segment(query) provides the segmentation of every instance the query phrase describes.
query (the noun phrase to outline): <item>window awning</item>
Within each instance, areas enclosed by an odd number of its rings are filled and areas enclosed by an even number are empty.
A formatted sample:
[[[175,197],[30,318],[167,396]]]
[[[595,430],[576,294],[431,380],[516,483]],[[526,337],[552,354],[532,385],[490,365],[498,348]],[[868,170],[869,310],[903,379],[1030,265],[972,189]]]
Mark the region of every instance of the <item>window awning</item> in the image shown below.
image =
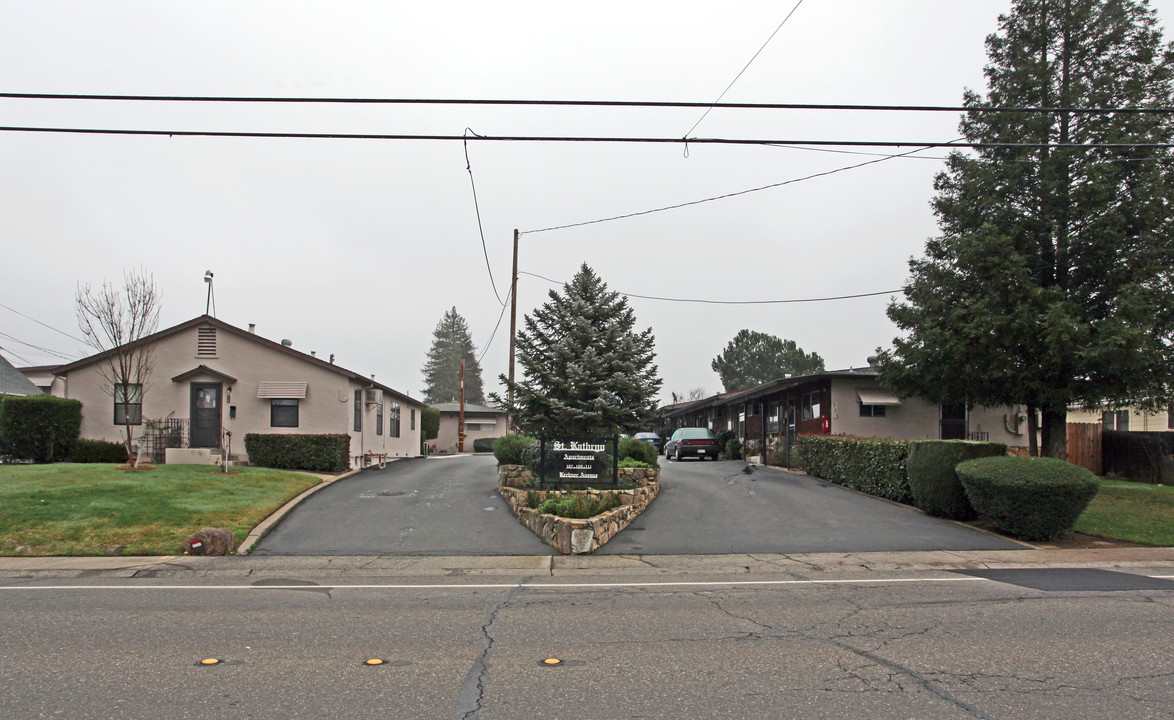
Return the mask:
[[[296,399],[303,399],[307,397],[308,382],[270,381],[262,381],[258,386],[257,398]]]
[[[896,406],[901,404],[901,400],[887,391],[876,389],[861,389],[857,388],[857,393],[860,403],[866,405]]]

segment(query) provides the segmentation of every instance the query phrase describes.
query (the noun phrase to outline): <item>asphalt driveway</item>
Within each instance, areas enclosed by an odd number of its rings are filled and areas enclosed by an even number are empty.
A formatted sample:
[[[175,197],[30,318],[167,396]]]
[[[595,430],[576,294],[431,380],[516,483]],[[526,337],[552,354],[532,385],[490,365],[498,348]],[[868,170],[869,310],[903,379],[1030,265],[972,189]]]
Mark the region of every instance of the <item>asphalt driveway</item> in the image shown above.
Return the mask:
[[[1019,549],[1023,546],[958,524],[929,517],[911,508],[866,496],[808,477],[765,467],[744,474],[745,463],[734,461],[662,461],[662,491],[652,506],[597,554],[716,554]],[[324,488],[295,509],[252,551],[257,555],[548,555],[556,552],[540,541],[514,517],[496,491],[495,461],[492,455],[400,460],[381,470],[368,470]]]

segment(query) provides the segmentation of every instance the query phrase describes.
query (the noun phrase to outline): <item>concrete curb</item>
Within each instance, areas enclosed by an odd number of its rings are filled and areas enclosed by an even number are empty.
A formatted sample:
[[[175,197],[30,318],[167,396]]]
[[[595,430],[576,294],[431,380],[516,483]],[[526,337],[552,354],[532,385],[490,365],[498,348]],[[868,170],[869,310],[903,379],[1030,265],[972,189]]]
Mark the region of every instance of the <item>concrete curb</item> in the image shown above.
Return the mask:
[[[338,481],[357,475],[363,469],[354,469],[340,475],[331,477],[324,477],[322,482],[306,490],[288,502],[253,528],[245,539],[237,548],[235,552],[238,556],[248,554],[259,541],[291,511],[307,498],[326,487]]]

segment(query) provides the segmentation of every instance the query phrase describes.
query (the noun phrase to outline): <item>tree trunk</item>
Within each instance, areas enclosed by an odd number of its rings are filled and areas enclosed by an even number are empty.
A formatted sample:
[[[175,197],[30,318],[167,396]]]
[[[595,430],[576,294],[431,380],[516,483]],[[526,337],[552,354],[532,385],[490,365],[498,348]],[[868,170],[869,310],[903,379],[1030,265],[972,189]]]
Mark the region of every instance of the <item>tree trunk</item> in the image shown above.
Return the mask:
[[[1063,407],[1058,409],[1045,407],[1042,411],[1042,434],[1043,456],[1056,458],[1062,460],[1067,460],[1067,409]]]
[[[1026,412],[1028,420],[1029,450],[1029,455],[1033,457],[1039,456],[1039,425],[1036,406],[1030,403],[1026,405]]]

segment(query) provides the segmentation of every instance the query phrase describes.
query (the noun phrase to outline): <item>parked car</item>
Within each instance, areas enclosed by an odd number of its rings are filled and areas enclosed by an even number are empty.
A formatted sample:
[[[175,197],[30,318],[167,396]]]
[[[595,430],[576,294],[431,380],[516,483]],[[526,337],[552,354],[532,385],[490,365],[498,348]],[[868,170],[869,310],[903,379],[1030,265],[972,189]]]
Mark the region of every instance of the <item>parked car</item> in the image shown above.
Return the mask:
[[[720,445],[714,433],[706,428],[680,428],[674,432],[664,446],[665,457],[679,460],[685,457],[696,457],[700,459],[710,458],[716,460],[720,450]]]
[[[657,448],[658,455],[662,453],[663,449],[662,447],[663,441],[658,434],[650,432],[641,432],[634,435],[635,439],[652,444]]]

